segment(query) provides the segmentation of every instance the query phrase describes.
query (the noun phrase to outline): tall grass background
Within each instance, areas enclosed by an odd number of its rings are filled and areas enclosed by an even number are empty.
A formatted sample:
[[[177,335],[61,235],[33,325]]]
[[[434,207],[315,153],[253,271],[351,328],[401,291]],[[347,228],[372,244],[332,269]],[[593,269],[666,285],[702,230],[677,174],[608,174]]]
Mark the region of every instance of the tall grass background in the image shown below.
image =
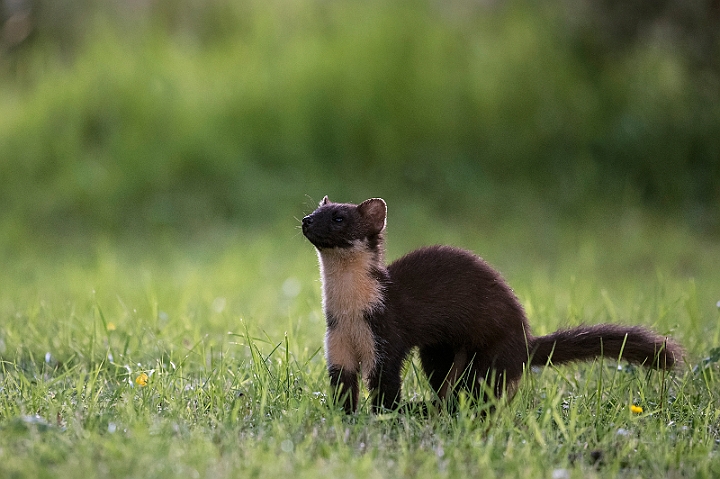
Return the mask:
[[[339,5],[312,1],[268,2],[213,0],[209,2],[26,2],[34,30],[18,45],[5,45],[1,63],[0,138],[3,218],[31,226],[71,227],[88,225],[116,231],[130,226],[167,225],[185,228],[223,220],[263,222],[293,213],[302,194],[361,197],[379,193],[426,204],[438,211],[493,209],[493,213],[513,204],[543,202],[562,212],[581,216],[585,203],[629,201],[663,208],[687,207],[700,223],[718,231],[714,217],[695,207],[717,205],[720,173],[718,43],[710,24],[685,33],[670,4],[666,11],[629,10],[617,15],[636,29],[604,40],[610,31],[597,25],[616,20],[600,0],[569,5],[558,2],[345,2]],[[717,19],[697,1],[684,9],[707,23]],[[706,44],[699,60],[687,37]]]

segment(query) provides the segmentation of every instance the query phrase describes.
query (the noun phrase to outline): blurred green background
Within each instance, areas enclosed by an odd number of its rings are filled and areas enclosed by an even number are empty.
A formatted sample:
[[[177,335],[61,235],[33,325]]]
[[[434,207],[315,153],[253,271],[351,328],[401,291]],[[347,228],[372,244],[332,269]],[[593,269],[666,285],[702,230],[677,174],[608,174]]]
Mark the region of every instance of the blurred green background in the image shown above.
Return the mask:
[[[309,211],[324,194],[345,202],[381,195],[403,212],[418,208],[452,218],[558,217],[581,222],[589,210],[631,207],[680,218],[695,229],[716,238],[720,231],[720,5],[717,0],[585,0],[575,1],[451,0],[349,1],[301,0],[2,0],[0,61],[0,226],[6,243],[39,236],[54,238],[81,233],[123,234],[144,231],[199,231],[218,225],[251,226],[282,223]]]

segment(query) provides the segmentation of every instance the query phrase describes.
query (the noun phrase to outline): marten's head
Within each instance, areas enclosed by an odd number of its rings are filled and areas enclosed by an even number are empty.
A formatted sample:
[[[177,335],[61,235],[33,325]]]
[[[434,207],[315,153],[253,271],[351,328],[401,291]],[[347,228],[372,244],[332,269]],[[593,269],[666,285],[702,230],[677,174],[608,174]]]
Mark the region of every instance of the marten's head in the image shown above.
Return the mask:
[[[382,234],[385,228],[386,220],[386,204],[384,200],[377,198],[369,199],[358,205],[343,203],[332,203],[327,196],[320,203],[318,209],[302,219],[302,230],[307,239],[320,251],[333,248],[347,249],[362,246],[375,250],[382,246]]]

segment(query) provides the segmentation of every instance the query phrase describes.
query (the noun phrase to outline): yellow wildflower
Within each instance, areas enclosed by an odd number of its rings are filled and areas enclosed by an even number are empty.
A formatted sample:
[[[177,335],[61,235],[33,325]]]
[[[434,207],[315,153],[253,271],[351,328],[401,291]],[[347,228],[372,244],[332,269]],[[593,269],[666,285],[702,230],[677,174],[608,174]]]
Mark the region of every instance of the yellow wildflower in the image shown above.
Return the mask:
[[[140,373],[135,379],[135,382],[138,386],[143,387],[147,386],[149,378],[147,374],[143,372],[144,373]]]
[[[630,405],[630,411],[635,414],[640,414],[643,412],[643,408],[639,406],[635,405]]]
[[[112,322],[108,322],[106,327],[107,331],[112,331],[116,330],[116,325]]]

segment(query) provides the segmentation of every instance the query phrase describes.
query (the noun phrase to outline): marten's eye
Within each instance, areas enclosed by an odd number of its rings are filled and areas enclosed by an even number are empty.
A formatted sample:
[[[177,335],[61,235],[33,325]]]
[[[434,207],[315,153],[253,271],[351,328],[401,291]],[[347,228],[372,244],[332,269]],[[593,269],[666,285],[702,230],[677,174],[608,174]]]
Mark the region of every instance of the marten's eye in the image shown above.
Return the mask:
[[[344,218],[342,216],[338,216],[333,218],[333,221],[337,223],[340,223],[344,221]]]

